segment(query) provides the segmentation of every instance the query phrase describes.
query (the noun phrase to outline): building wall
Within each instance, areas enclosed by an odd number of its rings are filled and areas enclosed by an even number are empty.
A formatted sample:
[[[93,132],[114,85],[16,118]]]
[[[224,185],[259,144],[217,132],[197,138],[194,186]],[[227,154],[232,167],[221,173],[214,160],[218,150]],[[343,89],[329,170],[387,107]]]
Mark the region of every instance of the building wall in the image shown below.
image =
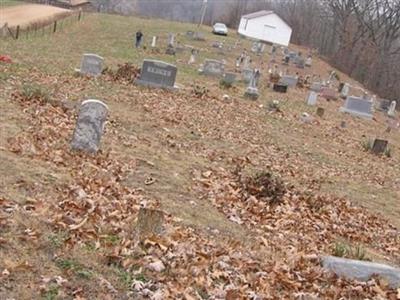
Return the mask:
[[[251,19],[246,19],[242,18],[239,25],[238,32],[243,35],[256,39],[276,44],[287,46],[289,45],[291,36],[292,30],[280,17],[275,14],[271,14],[269,15]]]

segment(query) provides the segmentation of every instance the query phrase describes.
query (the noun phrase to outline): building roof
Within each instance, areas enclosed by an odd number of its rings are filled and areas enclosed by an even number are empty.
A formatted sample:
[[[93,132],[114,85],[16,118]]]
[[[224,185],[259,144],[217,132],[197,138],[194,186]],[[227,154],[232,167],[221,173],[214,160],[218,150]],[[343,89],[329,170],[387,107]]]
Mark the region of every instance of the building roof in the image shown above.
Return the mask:
[[[242,18],[249,19],[256,18],[268,15],[275,13],[272,11],[260,10],[262,11],[255,12],[245,15],[242,16]]]

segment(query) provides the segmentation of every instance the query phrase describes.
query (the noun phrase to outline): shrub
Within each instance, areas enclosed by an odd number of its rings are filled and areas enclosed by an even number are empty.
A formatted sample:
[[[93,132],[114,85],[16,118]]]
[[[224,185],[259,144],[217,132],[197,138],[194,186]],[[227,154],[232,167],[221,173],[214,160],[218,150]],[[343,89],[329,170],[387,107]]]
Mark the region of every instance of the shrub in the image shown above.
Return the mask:
[[[38,101],[43,103],[45,102],[49,102],[50,98],[50,94],[48,90],[45,88],[39,85],[35,84],[24,84],[22,87],[21,95],[23,98],[23,100],[30,101]]]

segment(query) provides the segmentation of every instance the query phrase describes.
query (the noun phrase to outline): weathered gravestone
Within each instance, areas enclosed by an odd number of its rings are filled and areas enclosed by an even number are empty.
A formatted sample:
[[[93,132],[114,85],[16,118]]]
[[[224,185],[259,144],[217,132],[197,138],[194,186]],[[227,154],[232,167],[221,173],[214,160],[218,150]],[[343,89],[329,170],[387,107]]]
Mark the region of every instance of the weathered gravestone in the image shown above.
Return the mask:
[[[337,100],[337,95],[335,90],[331,88],[325,87],[321,89],[321,96],[326,99],[329,100]]]
[[[187,37],[189,38],[193,38],[195,33],[196,32],[191,31],[187,31],[186,34]]]
[[[396,110],[396,106],[397,102],[396,101],[392,101],[388,110],[388,113],[387,113],[389,117],[395,117]]]
[[[373,115],[372,114],[372,101],[365,100],[359,97],[349,96],[348,95],[345,102],[345,106],[340,108],[339,111],[349,113],[353,115],[370,119],[372,119]]]
[[[311,67],[312,65],[312,58],[310,57],[308,57],[305,62],[305,66],[307,67]]]
[[[158,88],[175,89],[175,83],[177,72],[176,66],[161,61],[153,60],[149,60],[145,59],[142,66],[141,71],[140,77],[135,82],[138,84],[146,86]]]
[[[388,141],[386,140],[379,139],[375,139],[373,144],[372,147],[371,151],[375,154],[377,154],[377,155],[385,153],[386,150],[388,145]]]
[[[242,79],[245,83],[249,83],[251,81],[253,74],[253,70],[247,68],[243,68],[241,73],[242,75]]]
[[[246,90],[244,96],[252,100],[257,100],[259,96],[259,94],[257,86],[260,75],[260,73],[258,70],[254,70],[252,74],[252,77]]]
[[[317,100],[318,94],[315,92],[311,91],[308,96],[307,99],[307,105],[313,106],[317,104]]]
[[[391,267],[387,265],[364,261],[355,260],[329,256],[323,256],[322,259],[322,264],[323,268],[332,272],[336,274],[337,276],[346,278],[350,280],[355,280],[363,282],[369,281],[373,276],[377,276],[384,279],[388,284],[391,288],[395,289],[400,287],[400,269]]]
[[[283,93],[287,93],[288,86],[287,84],[279,83],[275,83],[273,86],[273,91]]]
[[[318,93],[321,92],[323,86],[322,83],[318,82],[313,82],[310,87],[310,90]]]
[[[103,64],[104,60],[102,57],[95,54],[84,54],[81,63],[80,69],[76,69],[76,71],[80,73],[80,74],[92,76],[97,76],[101,75],[103,68]]]
[[[205,37],[203,33],[199,32],[194,32],[193,37],[194,40],[199,41],[205,41]]]
[[[348,83],[344,83],[346,84],[343,84],[343,86],[340,92],[341,93],[341,97],[344,98],[346,98],[348,95],[350,91],[350,85]]]
[[[163,232],[164,228],[164,221],[165,217],[163,212],[159,210],[144,208],[140,208],[139,211],[137,223],[136,228],[136,232],[139,234],[140,238],[144,238],[155,235],[159,235]]]
[[[303,57],[297,57],[296,62],[295,62],[297,67],[303,69],[305,68],[305,61]]]
[[[223,84],[229,86],[233,85],[234,81],[235,83],[236,78],[236,74],[234,73],[225,73],[222,78],[222,80]]]
[[[224,73],[224,65],[222,61],[211,59],[206,59],[203,65],[201,70],[200,68],[200,73],[205,75],[218,76],[222,76]]]
[[[324,108],[318,107],[316,112],[317,116],[321,117],[322,118],[323,117],[325,112]]]
[[[81,150],[90,153],[94,153],[98,151],[100,143],[104,128],[104,126],[108,113],[108,106],[101,101],[90,99],[90,100],[83,101],[79,110],[79,114],[71,143],[71,148],[75,150]]]
[[[173,47],[174,47],[175,37],[175,35],[171,33],[169,33],[168,36],[168,44],[166,45]]]
[[[386,99],[380,99],[378,107],[379,110],[384,111],[388,111],[390,107],[391,103],[391,101]]]
[[[298,54],[295,52],[289,52],[289,55],[291,60],[295,60],[297,58]]]
[[[284,75],[280,80],[280,83],[285,84],[289,87],[295,87],[297,86],[298,78],[297,76]]]

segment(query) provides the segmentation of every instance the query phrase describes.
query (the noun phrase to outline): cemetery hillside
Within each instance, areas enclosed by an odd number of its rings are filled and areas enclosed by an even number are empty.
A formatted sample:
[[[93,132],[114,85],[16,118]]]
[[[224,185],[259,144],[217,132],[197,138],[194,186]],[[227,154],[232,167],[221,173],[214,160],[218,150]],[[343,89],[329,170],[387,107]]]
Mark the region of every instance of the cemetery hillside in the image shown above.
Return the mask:
[[[382,99],[353,79],[329,65],[317,51],[292,44],[287,47],[265,44],[240,36],[230,27],[227,36],[213,34],[210,26],[148,18],[65,10],[61,14],[48,16],[41,26],[25,25],[17,30],[17,23],[5,29],[0,40],[0,299],[379,299],[400,300],[400,113],[395,109],[396,99]],[[135,48],[138,30],[144,36]],[[0,17],[8,8],[1,7]]]

